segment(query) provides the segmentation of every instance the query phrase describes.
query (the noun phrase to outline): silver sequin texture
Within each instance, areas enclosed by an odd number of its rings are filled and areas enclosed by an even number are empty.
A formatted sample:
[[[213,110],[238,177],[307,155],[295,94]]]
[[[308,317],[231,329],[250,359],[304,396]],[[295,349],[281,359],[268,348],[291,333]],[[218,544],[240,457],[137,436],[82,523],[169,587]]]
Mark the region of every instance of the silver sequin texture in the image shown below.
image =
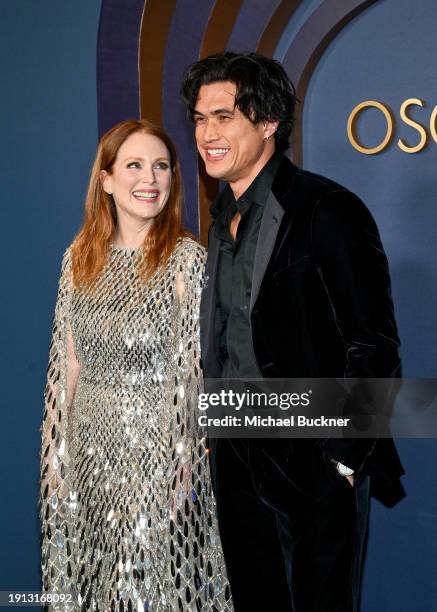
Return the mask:
[[[232,603],[219,539],[204,436],[197,428],[197,396],[201,382],[198,339],[198,314],[205,255],[203,249],[187,238],[179,242],[165,269],[155,274],[145,285],[137,275],[141,251],[111,247],[106,267],[89,293],[72,289],[70,251],[64,257],[53,328],[42,436],[41,472],[42,566],[44,592],[72,595],[72,604],[52,604],[54,610],[194,611],[199,610],[232,611]],[[72,407],[67,406],[69,371],[67,339],[71,333],[80,370]]]

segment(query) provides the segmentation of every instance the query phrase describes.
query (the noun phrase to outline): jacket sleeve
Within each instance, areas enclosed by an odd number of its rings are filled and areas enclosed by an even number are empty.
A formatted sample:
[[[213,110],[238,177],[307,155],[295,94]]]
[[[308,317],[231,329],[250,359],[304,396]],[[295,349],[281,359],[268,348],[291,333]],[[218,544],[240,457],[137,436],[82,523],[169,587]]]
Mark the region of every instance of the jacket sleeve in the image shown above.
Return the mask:
[[[336,324],[344,345],[346,357],[345,378],[388,378],[400,376],[399,339],[395,321],[388,264],[375,222],[365,205],[353,194],[347,191],[337,191],[319,201],[314,212],[312,227],[312,248],[319,275],[324,286],[334,313]],[[328,439],[325,449],[333,458],[356,470],[361,469],[375,445],[376,439]]]
[[[42,526],[42,567],[43,591],[47,594],[57,594],[62,598],[57,605],[53,604],[54,609],[71,610],[73,605],[75,577],[72,542],[74,535],[74,516],[76,504],[76,494],[73,488],[71,458],[69,420],[69,414],[79,370],[79,365],[74,353],[73,342],[69,320],[70,316],[71,286],[71,264],[69,251],[64,255],[53,324],[45,393],[45,405],[42,428],[41,466],[40,479],[40,514]],[[70,598],[72,603],[68,605]]]

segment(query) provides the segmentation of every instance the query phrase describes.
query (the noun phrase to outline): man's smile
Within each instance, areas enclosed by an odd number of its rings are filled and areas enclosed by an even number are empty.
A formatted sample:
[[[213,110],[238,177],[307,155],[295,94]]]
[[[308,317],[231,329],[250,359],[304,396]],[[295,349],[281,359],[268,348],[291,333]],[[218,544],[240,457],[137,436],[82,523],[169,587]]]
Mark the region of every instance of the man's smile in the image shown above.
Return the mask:
[[[207,159],[210,161],[215,161],[223,159],[226,156],[230,149],[228,148],[220,147],[217,147],[213,148],[206,148]]]

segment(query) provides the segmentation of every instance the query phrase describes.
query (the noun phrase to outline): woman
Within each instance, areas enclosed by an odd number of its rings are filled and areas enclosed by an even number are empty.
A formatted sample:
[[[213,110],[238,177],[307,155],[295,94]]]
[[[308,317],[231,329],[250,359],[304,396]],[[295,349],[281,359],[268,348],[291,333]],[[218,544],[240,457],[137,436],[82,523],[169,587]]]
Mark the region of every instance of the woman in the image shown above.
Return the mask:
[[[231,610],[232,606],[218,534],[204,438],[197,430],[196,409],[200,381],[198,338],[198,310],[204,265],[204,250],[181,227],[182,193],[180,171],[173,143],[162,130],[145,121],[129,120],[119,124],[102,137],[93,167],[85,207],[85,223],[64,257],[55,315],[46,390],[41,465],[41,515],[43,526],[42,569],[48,604],[59,610]]]

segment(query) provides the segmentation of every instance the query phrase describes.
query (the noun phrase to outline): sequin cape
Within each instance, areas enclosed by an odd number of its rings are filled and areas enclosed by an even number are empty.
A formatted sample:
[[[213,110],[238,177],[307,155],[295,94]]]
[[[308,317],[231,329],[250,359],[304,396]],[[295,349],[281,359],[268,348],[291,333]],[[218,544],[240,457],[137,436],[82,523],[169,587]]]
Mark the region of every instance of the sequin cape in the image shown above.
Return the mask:
[[[212,610],[220,612],[233,609],[219,538],[203,431],[198,431],[196,413],[201,374],[199,370],[198,313],[205,258],[204,250],[191,239],[180,240],[166,267],[145,283],[136,274],[141,251],[111,247],[106,268],[87,293],[72,288],[70,253],[68,249],[63,260],[50,349],[42,433],[41,476],[42,566],[44,592],[70,598],[71,602],[51,603],[52,610],[133,610],[137,611]],[[72,334],[80,371],[73,403],[67,406],[68,375],[67,333]],[[183,279],[182,292],[177,289],[176,278]]]

